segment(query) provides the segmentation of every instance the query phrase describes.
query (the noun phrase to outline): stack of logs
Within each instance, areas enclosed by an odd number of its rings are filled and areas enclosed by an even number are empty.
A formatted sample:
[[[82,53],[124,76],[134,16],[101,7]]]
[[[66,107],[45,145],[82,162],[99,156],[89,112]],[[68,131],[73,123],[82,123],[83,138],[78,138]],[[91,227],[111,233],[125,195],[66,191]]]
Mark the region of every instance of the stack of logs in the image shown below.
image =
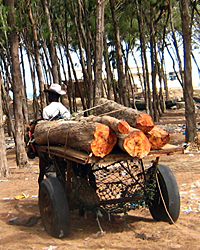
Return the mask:
[[[151,116],[145,113],[142,113],[134,109],[126,107],[113,101],[102,98],[98,100],[95,110],[95,115],[85,118],[83,117],[78,120],[72,120],[68,121],[64,120],[50,121],[41,121],[36,125],[34,133],[36,144],[41,145],[62,145],[80,150],[86,151],[94,155],[102,158],[110,153],[114,147],[117,147],[128,153],[130,156],[138,158],[144,158],[149,153],[151,149],[160,149],[169,142],[170,136],[168,132],[157,126],[155,126]]]

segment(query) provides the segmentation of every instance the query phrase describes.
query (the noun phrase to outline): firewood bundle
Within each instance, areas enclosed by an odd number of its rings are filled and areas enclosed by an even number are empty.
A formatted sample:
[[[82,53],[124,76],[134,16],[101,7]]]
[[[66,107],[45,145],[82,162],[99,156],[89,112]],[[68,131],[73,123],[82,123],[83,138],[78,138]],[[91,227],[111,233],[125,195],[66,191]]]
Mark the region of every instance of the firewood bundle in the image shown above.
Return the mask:
[[[34,136],[36,144],[43,145],[63,145],[80,150],[90,152],[99,157],[103,157],[111,152],[113,148],[117,141],[117,136],[112,129],[105,125],[100,123],[84,121],[80,122],[81,121],[72,121],[58,120],[56,121],[43,121],[39,123],[35,128]]]
[[[98,107],[95,116],[83,117],[81,119],[72,121],[61,120],[51,121],[40,121],[35,128],[34,135],[36,144],[41,145],[63,145],[66,147],[70,147],[78,150],[82,150],[102,158],[112,152],[114,148],[122,150],[130,155],[130,156],[138,158],[143,158],[148,155],[151,149],[159,149],[169,142],[170,137],[168,133],[159,127],[155,126],[152,119],[149,115],[142,113],[130,108],[125,107],[112,101],[101,98],[98,103]],[[109,113],[108,115],[104,115],[104,113]],[[100,109],[102,112],[100,115]]]
[[[97,115],[106,114],[113,117],[118,118],[124,119],[130,126],[138,129],[144,132],[148,139],[151,145],[151,149],[160,149],[170,141],[170,137],[169,133],[160,127],[156,126],[155,125],[151,116],[147,114],[131,108],[128,108],[111,100],[108,100],[104,98],[100,98],[97,102],[97,107],[99,107],[95,109],[95,114]]]

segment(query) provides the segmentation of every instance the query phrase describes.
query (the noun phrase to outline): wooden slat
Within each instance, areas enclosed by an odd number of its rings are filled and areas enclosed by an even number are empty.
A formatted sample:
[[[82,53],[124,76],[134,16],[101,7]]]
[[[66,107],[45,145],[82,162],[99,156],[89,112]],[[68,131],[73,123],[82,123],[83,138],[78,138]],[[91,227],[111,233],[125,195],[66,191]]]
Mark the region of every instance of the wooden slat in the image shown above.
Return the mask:
[[[162,149],[155,150],[151,150],[149,154],[149,155],[162,154],[167,154],[180,153],[184,153],[184,147],[177,146],[170,144],[166,144],[166,145],[161,148]]]
[[[48,153],[48,154],[53,155],[66,159],[70,160],[83,164],[99,163],[110,162],[115,162],[125,160],[130,160],[134,158],[131,156],[121,151],[120,152],[112,153],[111,153],[103,158],[98,157],[90,155],[86,152],[82,151],[78,151],[70,148],[69,147],[65,148],[60,146],[48,146],[50,147],[44,146],[38,146],[38,150],[41,152]]]
[[[85,165],[86,164],[98,163],[113,162],[121,161],[130,160],[136,159],[127,154],[122,151],[112,152],[108,155],[103,158],[93,156],[84,151],[80,151],[67,147],[66,148],[61,146],[38,146],[37,148],[39,152],[43,152],[48,154],[53,155],[69,160]],[[178,147],[174,145],[166,144],[162,149],[156,150],[151,150],[149,154],[150,155],[170,154],[175,153],[184,153],[184,148],[182,147]]]
[[[86,164],[88,160],[88,156],[89,157],[87,153],[83,151],[79,151],[72,149],[68,147],[56,146],[37,146],[37,150],[40,152],[46,153],[52,155],[53,155],[64,158],[65,159],[71,160],[82,164]]]

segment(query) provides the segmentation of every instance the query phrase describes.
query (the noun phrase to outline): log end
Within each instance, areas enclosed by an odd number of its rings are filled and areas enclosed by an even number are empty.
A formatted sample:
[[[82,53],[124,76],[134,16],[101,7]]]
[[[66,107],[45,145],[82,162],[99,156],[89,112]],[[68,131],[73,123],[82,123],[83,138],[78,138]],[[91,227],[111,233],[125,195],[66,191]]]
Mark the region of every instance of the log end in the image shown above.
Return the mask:
[[[124,120],[120,120],[118,124],[118,131],[121,133],[126,134],[124,133],[129,133],[130,129],[130,125]]]
[[[138,115],[136,123],[136,128],[139,129],[145,133],[147,133],[153,129],[154,125],[154,124],[153,120],[151,116],[145,113],[142,113]]]
[[[151,148],[154,149],[160,149],[170,141],[170,137],[169,133],[165,130],[158,126],[154,126],[154,128],[146,134],[148,139],[151,144]]]
[[[102,124],[98,124],[96,127],[94,134],[94,140],[91,144],[91,151],[95,156],[103,158],[105,156],[110,153],[117,142],[117,135],[106,125]]]
[[[151,145],[148,139],[145,134],[141,131],[133,131],[124,141],[124,146],[123,144],[124,149],[127,153],[133,157],[140,158],[140,159],[145,157],[146,156],[147,156],[151,149]]]

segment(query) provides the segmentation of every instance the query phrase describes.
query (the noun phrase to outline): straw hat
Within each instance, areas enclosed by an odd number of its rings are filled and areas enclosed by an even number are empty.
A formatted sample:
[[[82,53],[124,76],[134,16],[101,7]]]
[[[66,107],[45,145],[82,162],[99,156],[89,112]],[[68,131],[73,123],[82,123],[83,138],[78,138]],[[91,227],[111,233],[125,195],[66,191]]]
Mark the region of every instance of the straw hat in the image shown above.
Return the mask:
[[[60,85],[56,83],[55,83],[51,85],[49,89],[44,90],[44,92],[47,92],[56,93],[60,95],[64,95],[67,93],[63,90],[62,90]]]

